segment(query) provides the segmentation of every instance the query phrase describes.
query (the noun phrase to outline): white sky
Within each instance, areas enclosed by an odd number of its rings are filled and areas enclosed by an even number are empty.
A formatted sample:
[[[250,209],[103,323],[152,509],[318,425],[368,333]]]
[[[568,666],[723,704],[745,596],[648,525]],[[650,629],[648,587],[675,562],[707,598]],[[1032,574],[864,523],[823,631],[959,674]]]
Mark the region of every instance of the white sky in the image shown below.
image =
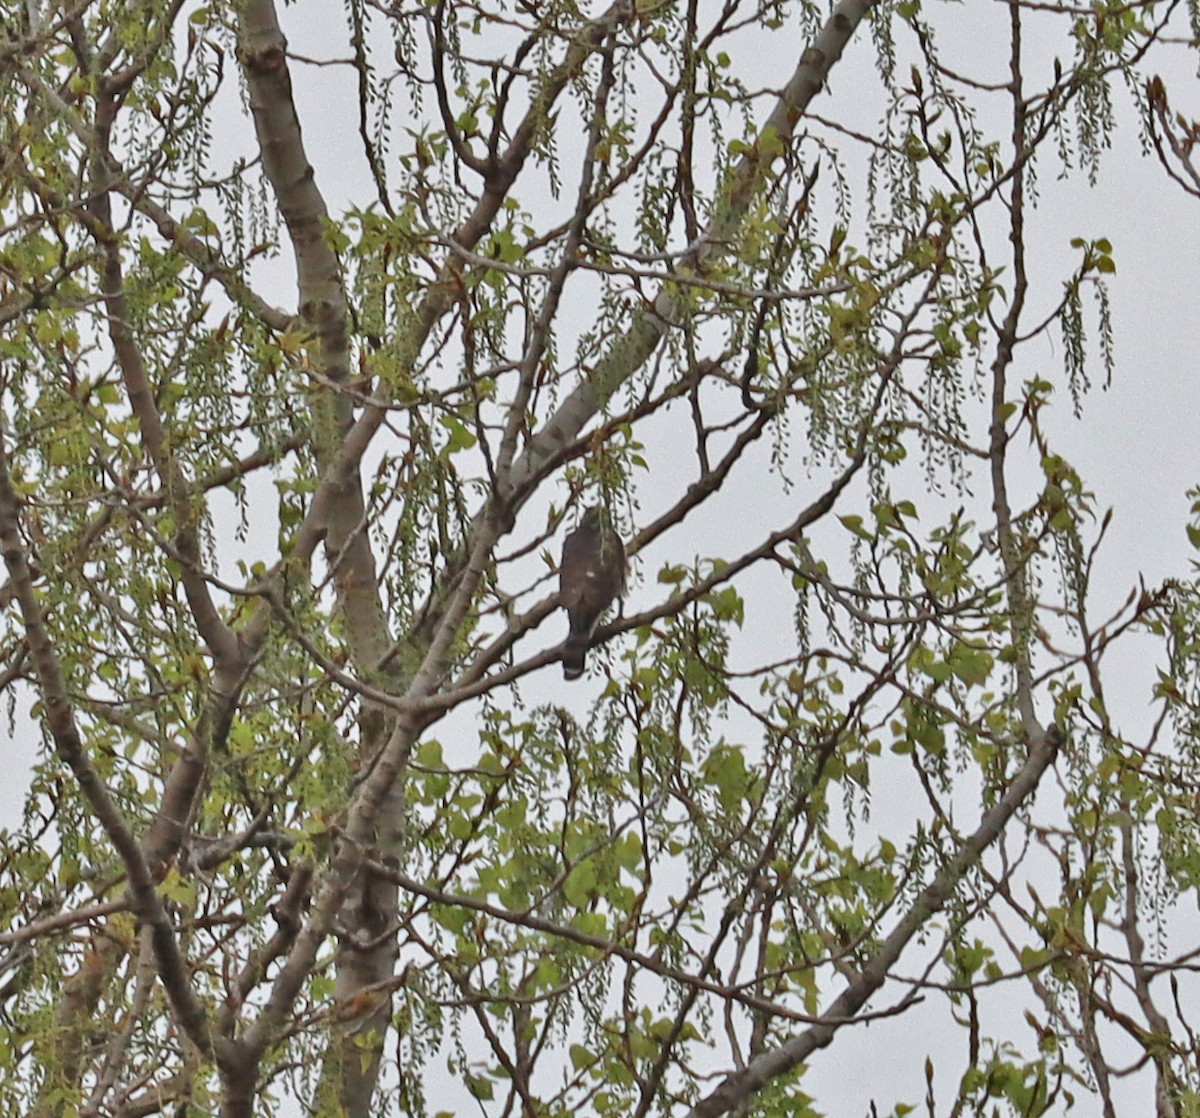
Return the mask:
[[[1097,616],[1114,609],[1142,574],[1151,585],[1169,575],[1188,576],[1192,554],[1183,531],[1188,487],[1198,482],[1196,361],[1200,332],[1195,278],[1200,246],[1196,207],[1140,149],[1135,119],[1124,107],[1096,190],[1081,175],[1059,182],[1048,150],[1040,167],[1041,200],[1029,220],[1034,305],[1053,299],[1078,256],[1068,243],[1074,236],[1110,238],[1118,269],[1109,283],[1115,317],[1117,369],[1111,390],[1093,392],[1084,402],[1082,423],[1074,422],[1065,390],[1060,393],[1050,432],[1097,496],[1097,507],[1116,510],[1103,556],[1095,606]],[[952,1052],[966,1047],[961,1031],[949,1026],[940,1001],[892,1021],[846,1031],[814,1059],[804,1086],[833,1118],[864,1114],[872,1098],[886,1114],[898,1099],[917,1105],[925,1095],[923,1060],[913,1051],[926,1052],[931,1035],[943,1035]],[[309,156],[332,213],[372,197],[359,147],[350,68],[292,65],[292,79]],[[694,554],[733,555],[758,528],[779,527],[804,499],[803,486],[791,495],[763,486],[749,508],[741,486],[696,515],[643,558],[642,585],[633,587],[631,609],[658,599],[652,572],[664,561],[688,562]],[[945,63],[999,82],[1005,78],[1005,7],[977,2],[938,6]],[[280,10],[292,51],[316,58],[345,54],[342,6],[305,0]],[[816,108],[821,113],[861,99],[865,128],[877,117],[871,45],[861,28]],[[1146,724],[1145,694],[1154,669],[1153,654],[1146,645],[1130,648],[1119,661],[1125,678],[1113,677],[1118,723],[1132,733]],[[771,35],[735,61],[768,85],[781,85],[795,65],[798,42]],[[526,702],[554,701],[585,710],[597,686],[588,682],[566,690],[555,664],[522,686]],[[1192,62],[1181,49],[1159,64],[1177,109],[1200,116],[1200,97]],[[676,495],[683,471],[668,447],[648,445],[655,468],[643,495],[648,514]],[[1040,371],[1061,384],[1061,349],[1056,337],[1022,350],[1013,385]],[[290,250],[262,270],[269,298],[283,307],[295,303]],[[470,721],[465,717],[449,720],[433,731],[447,746],[447,759],[467,761],[472,747]],[[746,628],[756,656],[769,636],[778,608],[751,595]],[[876,793],[874,825],[885,831],[922,810],[920,803],[889,803]],[[1050,42],[1030,33],[1029,82],[1035,86],[1050,75]],[[20,818],[20,782],[11,778],[0,792],[0,824],[13,827]],[[34,748],[26,726],[9,745],[9,772],[27,768]],[[566,624],[555,615],[523,650],[548,646],[561,640]],[[231,116],[228,148],[248,151],[249,123]],[[274,527],[262,537],[253,534],[243,550],[254,559],[272,554]],[[1146,1084],[1130,1084],[1130,1113],[1147,1112]],[[563,144],[565,193],[569,198],[575,182],[568,143]],[[981,509],[990,501],[981,479],[975,492]],[[535,205],[527,183],[517,189],[525,206]],[[1040,481],[1032,470],[1024,476],[1027,496]],[[939,1063],[939,1090],[953,1087]],[[978,805],[960,804],[964,824]],[[917,965],[906,958],[901,971],[915,976]],[[769,448],[765,443],[751,453],[761,463]],[[1095,383],[1105,376],[1097,364],[1091,368]],[[689,443],[686,480],[692,477]]]

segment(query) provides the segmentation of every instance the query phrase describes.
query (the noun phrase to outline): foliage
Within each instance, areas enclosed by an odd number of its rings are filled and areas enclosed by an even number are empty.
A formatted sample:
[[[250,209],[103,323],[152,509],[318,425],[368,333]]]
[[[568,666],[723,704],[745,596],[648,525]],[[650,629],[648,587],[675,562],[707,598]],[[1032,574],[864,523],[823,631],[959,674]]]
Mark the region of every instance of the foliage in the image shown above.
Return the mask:
[[[1197,37],[1179,3],[988,5],[972,58],[952,5],[841,0],[828,10],[794,0],[624,0],[586,11],[567,0],[283,6],[272,0],[10,4],[1,33],[4,240],[0,248],[0,546],[6,566],[0,663],[14,735],[44,744],[5,830],[0,870],[0,1099],[9,1114],[393,1114],[836,1114],[813,1074],[829,1045],[859,1045],[873,1112],[971,1114],[1117,1113],[1127,1068],[1145,1113],[1195,1114],[1200,1078],[1188,989],[1197,939],[1179,920],[1200,880],[1200,595],[1193,567],[1154,587],[1123,570],[1118,605],[1097,572],[1111,517],[1061,442],[1115,366],[1111,240],[1065,231],[1075,264],[1065,273],[1039,251],[1034,207],[1070,173],[1099,183],[1118,119],[1134,115],[1173,188],[1200,196],[1195,124],[1170,108],[1163,56]],[[560,682],[555,568],[562,535],[595,503],[608,507],[632,558],[630,605],[599,627],[588,684]],[[877,1037],[906,1054],[914,1074],[898,1089],[873,1073]],[[1154,693],[1138,695],[1116,657],[1152,648]],[[1047,337],[1063,354],[1060,370],[1039,363]],[[1200,490],[1188,536],[1200,547]]]

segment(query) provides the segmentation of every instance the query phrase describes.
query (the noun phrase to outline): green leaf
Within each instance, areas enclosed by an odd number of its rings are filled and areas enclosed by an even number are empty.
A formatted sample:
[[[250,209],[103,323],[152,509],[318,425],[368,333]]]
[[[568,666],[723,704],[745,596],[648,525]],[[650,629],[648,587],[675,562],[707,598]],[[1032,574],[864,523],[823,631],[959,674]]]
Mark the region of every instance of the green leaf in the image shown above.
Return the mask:
[[[446,448],[447,453],[455,453],[462,450],[473,448],[477,441],[476,437],[460,420],[453,416],[444,414],[439,417],[439,422],[448,432],[450,436]]]
[[[849,514],[838,517],[844,527],[860,538],[870,541],[874,538],[863,526],[863,519],[860,515]]]
[[[568,874],[563,885],[563,892],[569,904],[578,909],[586,908],[590,903],[596,891],[598,883],[598,871],[595,859],[589,858],[576,864]]]
[[[465,1077],[467,1087],[472,1096],[481,1101],[491,1101],[494,1097],[494,1086],[492,1080],[487,1077],[468,1072]]]

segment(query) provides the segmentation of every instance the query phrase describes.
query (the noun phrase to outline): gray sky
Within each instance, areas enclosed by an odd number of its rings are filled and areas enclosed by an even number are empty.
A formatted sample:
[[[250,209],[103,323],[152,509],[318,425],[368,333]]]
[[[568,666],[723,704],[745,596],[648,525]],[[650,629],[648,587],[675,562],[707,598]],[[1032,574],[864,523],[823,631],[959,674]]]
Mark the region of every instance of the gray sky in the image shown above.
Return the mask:
[[[1192,554],[1183,531],[1188,487],[1198,482],[1196,355],[1200,338],[1195,279],[1200,244],[1195,206],[1140,147],[1136,120],[1122,103],[1119,126],[1096,189],[1079,174],[1061,181],[1048,157],[1040,166],[1041,199],[1030,217],[1034,305],[1048,305],[1078,257],[1069,242],[1074,236],[1111,239],[1118,270],[1109,283],[1115,317],[1117,369],[1111,390],[1094,392],[1084,400],[1082,423],[1073,421],[1065,391],[1060,392],[1049,428],[1095,494],[1098,509],[1116,509],[1103,554],[1094,607],[1098,616],[1116,608],[1142,574],[1148,583],[1190,572]],[[925,1094],[923,1055],[935,1035],[953,1052],[965,1047],[961,1030],[950,1024],[940,1000],[897,1018],[846,1031],[814,1059],[804,1085],[834,1118],[864,1114],[873,1098],[885,1114],[896,1101],[918,1104]],[[355,129],[350,68],[293,65],[293,83],[308,151],[331,212],[371,197]],[[654,571],[665,560],[688,562],[696,554],[733,555],[757,529],[780,527],[804,498],[804,475],[798,468],[796,490],[761,484],[748,506],[744,483],[693,517],[642,558],[641,583],[632,587],[631,608],[658,600]],[[1007,59],[990,57],[1004,41],[1005,8],[977,3],[937,6],[946,64],[1002,81]],[[879,109],[870,44],[861,30],[832,77],[831,96],[817,100],[818,113],[860,102],[863,128],[871,128]],[[280,9],[292,51],[315,58],[343,50],[344,18],[339,6],[309,2]],[[1146,727],[1145,695],[1155,667],[1150,650],[1133,646],[1118,655],[1117,722],[1132,734]],[[659,424],[662,442],[646,450],[654,466],[641,494],[647,516],[676,495],[683,469],[674,459],[670,440],[686,436],[686,416]],[[734,62],[769,85],[781,85],[796,64],[797,41],[771,35]],[[522,685],[526,702],[553,701],[584,711],[598,685],[591,682],[565,689],[556,665]],[[749,650],[759,656],[779,616],[771,590],[750,585],[746,628]],[[1176,108],[1200,116],[1194,64],[1181,49],[1162,68]],[[1014,381],[1042,372],[1061,384],[1061,341],[1052,334],[1022,351]],[[295,303],[289,251],[259,270],[267,293],[283,307]],[[473,748],[471,719],[462,715],[435,728],[452,762],[468,762]],[[876,793],[872,826],[884,832],[922,810],[922,803],[890,802]],[[274,528],[239,545],[224,537],[228,553],[255,559],[273,554]],[[249,152],[250,125],[234,110],[220,147]],[[27,767],[34,746],[28,727],[21,724],[10,747],[10,772]],[[19,782],[12,778],[0,793],[0,821],[11,827],[20,817]],[[1028,77],[1034,85],[1048,77],[1052,60],[1031,33]],[[566,622],[556,615],[522,649],[545,647],[561,641]],[[1014,474],[1026,499],[1041,487],[1032,453]],[[1128,1083],[1130,1115],[1146,1104],[1146,1080]],[[982,475],[973,486],[978,518],[985,523],[989,494]],[[576,166],[564,141],[565,197],[571,197]],[[978,808],[964,785],[963,825]],[[950,493],[945,505],[971,504],[971,497]],[[938,1087],[947,1091],[946,1066],[940,1062]],[[915,960],[905,959],[902,973],[917,975]],[[1011,1003],[1017,1035],[1022,1001]],[[754,449],[753,461],[764,462],[769,446]],[[730,736],[753,732],[733,721]],[[1098,384],[1105,376],[1097,363],[1090,374]],[[524,204],[536,204],[527,187],[521,190]],[[1003,1002],[1004,989],[986,996]]]

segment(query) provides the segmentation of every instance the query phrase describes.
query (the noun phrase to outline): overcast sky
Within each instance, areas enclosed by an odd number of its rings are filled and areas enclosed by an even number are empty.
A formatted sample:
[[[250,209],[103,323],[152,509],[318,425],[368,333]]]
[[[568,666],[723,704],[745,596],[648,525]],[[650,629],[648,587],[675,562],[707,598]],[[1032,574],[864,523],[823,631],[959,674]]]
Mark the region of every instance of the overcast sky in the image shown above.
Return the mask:
[[[1083,403],[1083,422],[1075,423],[1064,391],[1048,428],[1096,495],[1097,507],[1116,509],[1103,557],[1095,607],[1098,616],[1117,606],[1141,574],[1148,583],[1190,574],[1191,553],[1183,529],[1189,487],[1198,481],[1196,355],[1200,334],[1194,276],[1200,251],[1197,203],[1188,199],[1141,150],[1136,120],[1122,101],[1119,127],[1095,189],[1080,174],[1059,182],[1048,151],[1040,169],[1041,200],[1029,220],[1034,305],[1049,306],[1078,258],[1070,239],[1108,237],[1118,269],[1109,282],[1115,318],[1117,369],[1111,390],[1093,392]],[[963,1044],[941,1005],[844,1033],[813,1061],[805,1084],[833,1118],[863,1114],[874,1097],[884,1113],[896,1099],[917,1103],[925,1096],[924,1068],[906,1039],[918,1036],[920,1054],[939,1028],[952,1046]],[[293,65],[293,84],[309,156],[332,213],[372,196],[357,139],[350,68]],[[763,486],[754,509],[745,508],[744,488],[712,504],[645,555],[631,605],[657,600],[653,571],[665,560],[688,562],[695,554],[733,555],[746,543],[747,528],[776,528],[789,520],[804,493]],[[1003,4],[975,2],[938,7],[944,61],[955,69],[1001,81],[1006,77],[1006,10]],[[863,127],[871,128],[883,106],[873,74],[872,48],[862,29],[833,74],[830,93],[813,106],[820,112],[859,103]],[[307,0],[279,9],[293,52],[317,59],[343,53],[345,18],[339,4]],[[762,84],[778,87],[792,73],[801,44],[797,37],[762,36],[735,63]],[[1147,724],[1145,697],[1155,661],[1132,646],[1120,660],[1129,674],[1115,692],[1118,723],[1131,733]],[[654,469],[645,482],[643,501],[648,514],[677,495],[683,465],[675,461],[669,444],[647,447]],[[1176,109],[1200,116],[1194,59],[1179,49],[1160,64]],[[596,687],[589,683],[565,690],[556,665],[523,686],[525,699],[585,707]],[[1062,352],[1056,335],[1021,351],[1014,384],[1040,372],[1061,384]],[[295,305],[290,251],[259,271],[267,296],[283,307]],[[1029,84],[1045,83],[1062,40],[1029,36]],[[433,732],[446,743],[448,760],[467,761],[473,748],[469,719],[455,718]],[[747,625],[757,653],[777,616],[777,607],[751,593]],[[230,150],[250,151],[250,123],[235,110],[221,139]],[[876,824],[882,829],[921,810],[922,803],[890,805],[875,796]],[[0,793],[0,816],[10,828],[21,818],[20,784],[13,778]],[[561,641],[566,623],[552,616],[527,650]],[[275,549],[274,530],[239,549],[250,558],[270,556]],[[28,724],[19,728],[14,748],[27,765],[34,748]],[[1025,498],[1040,488],[1034,457],[1028,456]],[[569,144],[562,149],[568,193],[575,180]],[[974,495],[981,511],[991,503],[981,478]],[[984,108],[980,123],[993,132],[1000,115],[989,120]],[[524,185],[519,196],[531,208],[538,202]],[[905,959],[903,973],[916,975],[916,962]],[[751,452],[762,462],[770,450],[765,445]],[[1146,1101],[1144,1082],[1129,1095]],[[962,815],[967,820],[979,805],[966,803]],[[1091,377],[1099,384],[1105,372],[1096,364]],[[947,504],[965,503],[961,495],[950,493]],[[212,154],[217,167],[224,163],[220,148]],[[995,112],[1006,108],[997,94]]]
[[[1111,149],[1095,189],[1080,172],[1064,180],[1047,150],[1039,167],[1040,200],[1029,216],[1030,322],[1052,305],[1079,257],[1071,239],[1108,237],[1118,269],[1109,282],[1116,328],[1117,371],[1109,391],[1095,391],[1084,400],[1082,422],[1076,422],[1063,388],[1046,426],[1096,495],[1097,509],[1115,508],[1092,602],[1097,617],[1116,609],[1140,575],[1149,583],[1190,572],[1191,553],[1183,530],[1188,488],[1198,480],[1196,362],[1200,329],[1194,278],[1200,247],[1196,207],[1141,148],[1137,120],[1122,98]],[[944,1005],[935,1000],[895,1020],[846,1031],[812,1061],[804,1084],[833,1118],[863,1115],[873,1099],[885,1114],[897,1099],[916,1104],[925,1097],[923,1055],[940,1036],[952,1052],[964,1051],[963,1032],[948,1021]],[[632,589],[633,609],[658,598],[652,572],[664,561],[689,562],[694,555],[734,555],[745,545],[748,527],[778,527],[789,520],[806,494],[763,485],[748,510],[742,486],[712,503],[642,558],[643,587]],[[337,197],[362,200],[364,176],[345,173],[361,163],[350,128],[329,127],[339,102],[329,92],[345,72],[296,70],[295,84],[317,177],[335,209]],[[943,62],[952,68],[997,83],[1007,79],[1007,8],[1000,3],[938,4]],[[883,108],[870,45],[861,29],[814,108],[845,120],[848,105],[859,105],[858,125],[873,132]],[[1152,713],[1145,701],[1159,651],[1144,640],[1129,642],[1112,660],[1129,674],[1110,678],[1119,725],[1132,735],[1147,727]],[[745,54],[730,53],[747,82],[779,87],[797,61],[799,38],[747,35]],[[687,453],[647,442],[652,467],[641,494],[648,518],[678,493],[680,478],[690,479],[690,445],[685,429],[677,429]],[[1176,109],[1200,115],[1194,58],[1180,48],[1159,63]],[[1020,350],[1012,385],[1039,373],[1062,385],[1062,350],[1056,333]],[[1026,79],[1032,88],[1052,79],[1055,53],[1069,50],[1061,35],[1040,37],[1032,18],[1026,38]],[[746,630],[756,657],[779,622],[778,600],[750,591]],[[524,697],[585,708],[593,688],[565,689],[552,668],[523,686]],[[321,55],[325,40],[309,5],[289,12],[289,36],[296,51]],[[884,832],[925,812],[920,799],[891,803],[879,792],[874,798],[874,825]],[[1014,490],[1026,499],[1042,488],[1035,454],[1013,449]],[[473,749],[469,720],[456,718],[434,729],[452,757]],[[1007,135],[1007,100],[1000,93],[977,103],[984,132]],[[1028,1031],[1020,1019],[1025,998],[1011,999],[1004,987],[983,995],[984,1004],[1008,1005],[1016,1036]],[[1137,1077],[1118,1087],[1132,1114],[1146,1112],[1149,1083]],[[982,477],[973,488],[981,523],[986,523],[991,491]],[[967,783],[960,818],[969,823],[979,808]],[[562,638],[560,618],[549,619],[550,631],[535,638],[549,646]],[[939,1097],[955,1090],[944,1062],[939,1065]],[[569,196],[575,172],[564,146],[564,178]],[[918,976],[918,953],[904,960],[902,974]],[[1096,361],[1089,370],[1094,384],[1103,383],[1105,372]],[[1087,306],[1089,333],[1096,337],[1095,306]],[[847,148],[848,165],[864,166],[859,155]],[[947,506],[965,503],[962,494],[948,493]],[[770,447],[760,445],[751,454],[764,462]],[[733,722],[730,737],[754,734]],[[537,209],[526,186],[521,200]],[[865,183],[854,202],[863,209]],[[908,73],[903,52],[897,74]],[[924,489],[918,470],[912,483]]]

